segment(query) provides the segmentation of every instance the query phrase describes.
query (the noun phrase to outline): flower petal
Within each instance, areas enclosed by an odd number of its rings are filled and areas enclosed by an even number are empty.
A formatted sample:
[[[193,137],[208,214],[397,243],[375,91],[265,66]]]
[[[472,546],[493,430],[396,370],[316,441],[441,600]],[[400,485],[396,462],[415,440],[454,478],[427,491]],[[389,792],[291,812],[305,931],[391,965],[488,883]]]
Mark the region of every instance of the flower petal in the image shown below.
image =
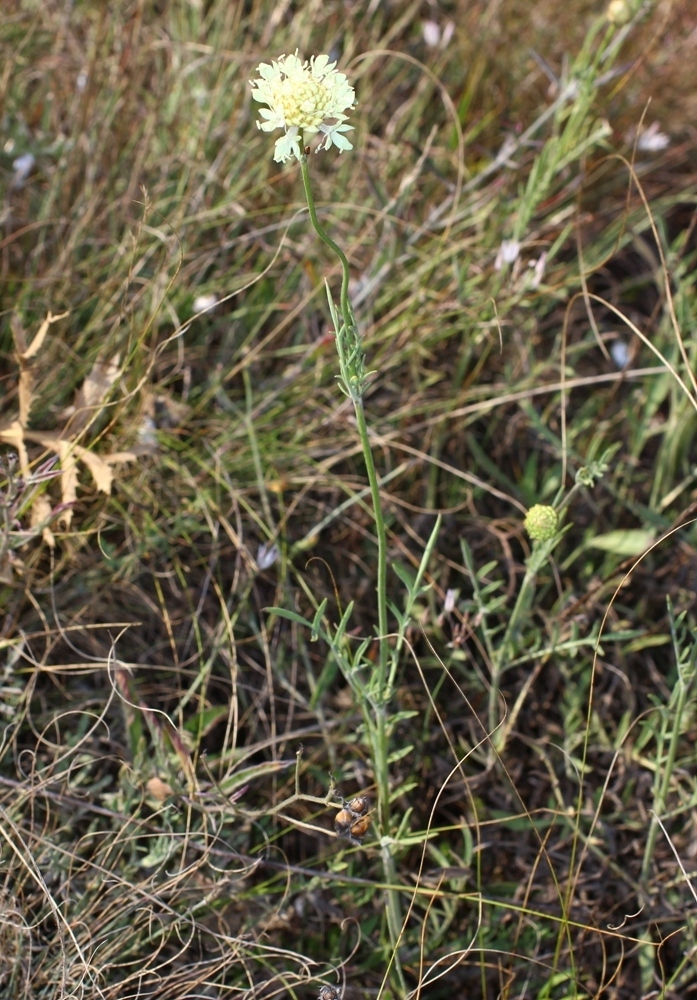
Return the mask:
[[[274,158],[275,162],[285,162],[294,155],[299,158],[300,154],[300,141],[297,127],[291,127],[285,135],[277,140],[275,145]]]

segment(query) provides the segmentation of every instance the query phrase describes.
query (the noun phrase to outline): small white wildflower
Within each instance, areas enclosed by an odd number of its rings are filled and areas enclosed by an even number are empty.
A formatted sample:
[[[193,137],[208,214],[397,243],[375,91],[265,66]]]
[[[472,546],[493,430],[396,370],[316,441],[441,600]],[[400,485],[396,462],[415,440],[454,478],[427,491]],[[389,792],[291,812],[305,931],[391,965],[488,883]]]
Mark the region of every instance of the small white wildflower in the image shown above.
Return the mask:
[[[442,31],[437,22],[433,20],[425,20],[422,25],[422,32],[425,43],[431,48],[438,48],[445,49],[451,40],[454,33],[455,26],[452,21],[447,21]]]
[[[22,187],[24,183],[31,173],[35,165],[35,158],[33,154],[29,153],[25,153],[14,160],[12,164],[14,172],[13,183],[14,187]]]
[[[620,339],[615,339],[610,346],[610,354],[618,369],[624,369],[629,362],[630,356],[629,347],[626,342]]]
[[[495,262],[494,267],[496,271],[500,271],[504,265],[514,263],[518,257],[520,252],[521,246],[519,242],[515,240],[502,240]]]
[[[259,568],[262,571],[271,567],[278,559],[280,555],[278,547],[274,544],[263,543],[258,547],[256,561]]]
[[[424,40],[428,47],[435,48],[440,44],[441,34],[440,28],[437,22],[433,20],[425,20],[422,25],[422,32]]]
[[[664,150],[670,143],[670,137],[661,131],[658,123],[654,122],[641,132],[637,141],[637,148],[642,151],[647,152],[654,152]]]
[[[340,151],[352,149],[352,145],[343,133],[354,128],[346,123],[347,119],[346,110],[355,106],[355,92],[345,75],[335,70],[336,62],[330,62],[328,55],[321,55],[304,62],[296,55],[283,55],[271,64],[261,63],[258,68],[260,78],[251,82],[253,99],[269,106],[258,111],[263,121],[257,121],[257,127],[264,131],[272,131],[277,128],[283,128],[286,134],[275,142],[274,161],[285,162],[293,156],[300,157],[305,135],[321,132],[323,137],[317,149],[329,149],[333,144]]]
[[[218,297],[214,292],[209,294],[202,294],[196,297],[193,304],[194,313],[203,313],[209,311],[215,307],[218,302]]]

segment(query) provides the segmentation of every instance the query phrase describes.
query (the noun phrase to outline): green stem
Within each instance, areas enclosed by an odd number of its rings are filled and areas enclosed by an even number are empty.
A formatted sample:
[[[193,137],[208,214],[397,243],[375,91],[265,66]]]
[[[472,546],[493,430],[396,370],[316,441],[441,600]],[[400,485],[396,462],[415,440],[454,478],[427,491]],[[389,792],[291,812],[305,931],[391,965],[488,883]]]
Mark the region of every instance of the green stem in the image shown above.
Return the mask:
[[[377,587],[379,661],[376,682],[362,706],[376,779],[380,828],[386,832],[390,829],[389,732],[387,707],[390,697],[391,680],[388,675],[389,653],[387,599],[387,537],[381,503],[380,490],[363,404],[363,393],[366,382],[365,364],[355,320],[348,297],[349,265],[346,255],[325,231],[318,219],[311,188],[307,157],[303,152],[300,156],[302,178],[311,221],[317,235],[337,256],[343,266],[340,302],[341,324],[330,297],[330,306],[336,327],[336,343],[343,386],[353,403],[370,489],[378,550]],[[402,994],[406,993],[406,984],[399,955],[397,950],[401,934],[401,904],[398,890],[387,888],[387,920],[397,976]],[[390,888],[396,881],[396,873],[389,842],[383,842],[381,853],[385,881]]]
[[[385,524],[381,506],[380,489],[367,428],[362,398],[354,399],[354,408],[370,486],[378,547],[377,587],[379,647],[378,704],[383,705],[388,699],[387,685],[388,659],[389,650],[388,641],[388,627],[386,583],[387,577],[387,541]]]
[[[520,620],[530,609],[535,592],[538,575],[548,559],[554,546],[554,541],[536,542],[528,559],[526,570],[518,595],[493,664],[489,697],[489,732],[493,734],[492,743],[497,752],[502,753],[507,730],[496,730],[499,721],[498,714],[498,700],[501,676],[508,658],[514,656],[514,646]]]
[[[350,276],[348,259],[342,249],[328,235],[319,221],[316,211],[310,181],[307,155],[303,152],[300,157],[301,170],[305,194],[309,212],[313,227],[320,238],[338,257],[342,266],[342,280],[340,302],[341,311],[344,321],[348,323],[348,317],[352,320],[348,297],[349,280]]]
[[[385,524],[381,506],[380,491],[363,406],[362,396],[358,393],[351,392],[370,488],[378,546],[377,592],[379,647],[379,667],[376,703],[381,704],[386,701],[389,652],[387,602],[387,544]],[[347,330],[353,328],[355,322],[348,298],[349,264],[346,255],[324,230],[317,216],[310,181],[307,156],[302,152],[300,160],[303,183],[311,221],[318,236],[338,257],[342,266],[342,279],[340,305],[343,321]],[[344,369],[344,360],[340,342],[339,331],[336,331],[339,354],[344,384],[349,388],[356,383]],[[388,808],[385,803],[385,815]]]

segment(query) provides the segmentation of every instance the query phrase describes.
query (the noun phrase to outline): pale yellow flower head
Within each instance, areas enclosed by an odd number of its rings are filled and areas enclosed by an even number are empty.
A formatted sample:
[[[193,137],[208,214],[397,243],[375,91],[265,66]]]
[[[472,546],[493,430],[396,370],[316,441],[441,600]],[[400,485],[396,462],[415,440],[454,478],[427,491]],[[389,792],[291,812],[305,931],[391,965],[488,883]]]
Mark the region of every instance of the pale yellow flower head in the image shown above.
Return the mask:
[[[304,62],[296,55],[283,55],[271,64],[261,63],[258,68],[260,78],[251,82],[253,99],[269,107],[258,110],[263,121],[257,121],[257,127],[267,132],[282,127],[286,134],[275,142],[274,159],[283,163],[294,155],[299,158],[304,141],[303,134],[323,133],[317,149],[329,149],[333,144],[340,151],[352,149],[352,145],[343,133],[354,128],[346,123],[347,119],[346,110],[355,107],[355,92],[345,75],[335,70],[336,62],[330,62],[328,55],[321,55]]]
[[[610,0],[606,12],[607,19],[612,23],[618,25],[623,25],[631,19],[632,11],[630,4],[627,0]]]

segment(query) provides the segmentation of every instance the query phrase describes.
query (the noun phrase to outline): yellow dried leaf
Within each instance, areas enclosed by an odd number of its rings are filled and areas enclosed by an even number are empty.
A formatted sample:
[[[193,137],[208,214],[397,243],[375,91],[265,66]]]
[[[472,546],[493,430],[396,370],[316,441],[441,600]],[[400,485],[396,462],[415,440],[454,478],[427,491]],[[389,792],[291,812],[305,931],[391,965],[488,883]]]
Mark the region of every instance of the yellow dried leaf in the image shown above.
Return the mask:
[[[18,390],[19,414],[19,422],[22,427],[26,427],[33,399],[33,392],[34,380],[30,368],[26,367],[20,362],[20,368]]]
[[[66,504],[73,504],[77,498],[77,491],[78,479],[77,464],[74,452],[69,442],[59,439],[55,441],[54,448],[59,456],[61,466],[60,481],[62,502]],[[61,516],[61,520],[65,527],[69,528],[72,518],[72,511],[69,507]]]
[[[28,454],[24,443],[25,439],[25,430],[18,420],[15,420],[10,423],[0,427],[0,441],[9,445],[17,451],[19,458],[21,475],[25,477],[29,476],[29,465]]]
[[[134,449],[134,450],[112,453],[102,456],[105,462],[107,462],[110,466],[113,465],[137,460],[143,454],[140,450]]]
[[[66,415],[71,417],[64,433],[68,432],[72,438],[80,433],[99,413],[109,392],[121,373],[119,362],[120,358],[117,353],[109,362],[96,362],[80,388],[76,392],[73,405],[65,411]]]
[[[16,358],[20,370],[19,375],[18,395],[19,403],[19,423],[26,428],[33,399],[32,391],[34,382],[30,360],[37,355],[42,346],[50,325],[68,315],[68,312],[55,316],[49,311],[28,348],[26,344],[26,334],[20,318],[15,313],[11,319],[11,327],[15,344]]]
[[[147,792],[158,801],[162,802],[166,799],[174,794],[172,787],[158,777],[151,777],[146,783]]]
[[[75,455],[84,463],[91,472],[98,490],[106,494],[110,494],[113,481],[113,473],[108,463],[100,456],[78,445],[73,446]]]
[[[66,504],[73,504],[77,497],[78,475],[76,457],[71,443],[59,437],[55,432],[25,431],[24,435],[25,439],[38,443],[51,450],[59,456],[61,468],[60,475],[61,492],[62,502]],[[60,520],[67,529],[70,525],[72,516],[72,510],[68,509],[61,514]]]
[[[33,501],[30,516],[30,523],[32,527],[36,527],[50,520],[52,512],[52,507],[46,496],[36,496]],[[47,522],[42,531],[42,536],[47,545],[52,549],[55,548],[55,537]]]
[[[19,353],[21,360],[26,361],[38,354],[50,326],[52,324],[64,318],[70,313],[66,312],[54,316],[50,311],[49,311],[39,330],[33,339],[28,348]]]
[[[110,494],[113,481],[111,465],[137,457],[133,452],[127,452],[101,457],[74,443],[74,438],[100,410],[106,397],[120,373],[118,354],[107,362],[97,362],[76,394],[72,421],[62,432],[34,431],[28,430],[27,425],[34,397],[32,367],[29,363],[40,351],[51,324],[65,317],[68,312],[56,316],[49,312],[28,347],[26,334],[20,318],[15,314],[10,318],[15,347],[15,356],[20,370],[18,391],[19,411],[18,418],[0,427],[0,442],[8,444],[18,452],[21,474],[27,478],[30,474],[26,441],[37,443],[57,454],[60,460],[60,480],[62,503],[72,505],[77,498],[78,474],[78,458],[90,470],[98,490]],[[51,510],[47,500],[40,498],[35,501],[32,510],[32,525],[40,524]],[[68,528],[72,518],[72,511],[68,509],[61,514],[61,522]],[[43,533],[47,543],[52,546],[56,543],[52,533],[47,526]]]

